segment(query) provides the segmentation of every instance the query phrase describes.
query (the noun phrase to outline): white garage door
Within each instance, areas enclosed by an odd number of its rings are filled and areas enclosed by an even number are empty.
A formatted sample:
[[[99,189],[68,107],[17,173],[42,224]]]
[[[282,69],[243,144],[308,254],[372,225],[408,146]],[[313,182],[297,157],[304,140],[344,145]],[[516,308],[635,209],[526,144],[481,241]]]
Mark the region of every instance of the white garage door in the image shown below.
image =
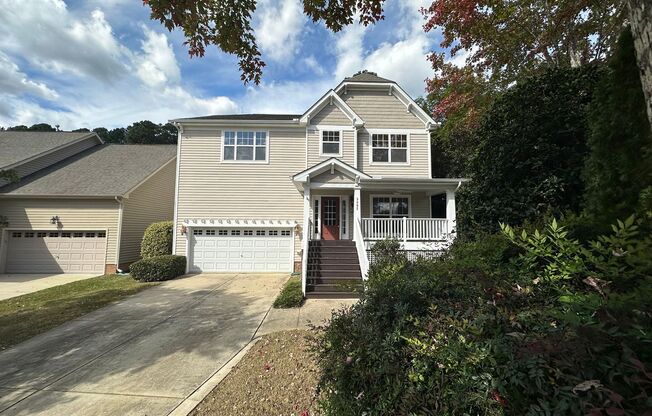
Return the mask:
[[[293,237],[291,229],[229,229],[207,228],[193,228],[190,237],[190,272],[291,272],[293,268]]]
[[[100,274],[104,273],[106,249],[106,231],[75,231],[67,232],[26,230],[24,231],[9,231],[5,272],[10,273],[96,273]]]

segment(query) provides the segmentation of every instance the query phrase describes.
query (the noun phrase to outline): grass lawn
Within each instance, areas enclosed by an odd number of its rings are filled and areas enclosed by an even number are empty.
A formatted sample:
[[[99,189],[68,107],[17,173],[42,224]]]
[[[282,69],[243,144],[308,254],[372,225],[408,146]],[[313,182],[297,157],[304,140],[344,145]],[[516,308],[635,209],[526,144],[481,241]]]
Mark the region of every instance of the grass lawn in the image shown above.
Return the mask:
[[[293,330],[269,334],[260,339],[218,386],[196,407],[190,416],[227,415],[251,416],[270,415],[280,416],[285,415],[308,415],[313,416],[317,414],[316,390],[319,374],[315,359],[309,351],[306,337],[311,333],[301,330]]]
[[[112,302],[157,284],[158,283],[140,283],[127,276],[107,275],[69,283],[20,296],[0,301],[0,351],[75,318],[102,307]]]

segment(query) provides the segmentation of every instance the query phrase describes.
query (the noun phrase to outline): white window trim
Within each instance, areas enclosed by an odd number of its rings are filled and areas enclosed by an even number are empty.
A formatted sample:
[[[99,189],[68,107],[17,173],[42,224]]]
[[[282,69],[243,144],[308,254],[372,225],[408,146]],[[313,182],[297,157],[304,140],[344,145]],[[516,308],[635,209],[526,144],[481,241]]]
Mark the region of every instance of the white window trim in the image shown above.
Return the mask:
[[[222,129],[221,134],[221,153],[220,155],[221,163],[230,164],[269,164],[270,157],[269,153],[270,145],[270,137],[269,130],[251,129],[232,129]],[[235,132],[237,136],[237,131],[244,132],[254,132],[254,158],[255,156],[255,133],[260,132],[266,133],[266,143],[265,150],[266,148],[265,160],[224,160],[225,135],[225,131]],[[234,143],[234,151],[235,153],[238,145]],[[237,143],[237,137],[236,138],[236,143]]]
[[[336,128],[330,129],[326,128],[324,129],[320,129],[319,132],[320,141],[319,146],[319,153],[320,157],[342,157],[343,147],[343,132],[340,128]],[[324,136],[324,132],[331,131],[339,133],[339,153],[323,153]],[[332,143],[334,142],[329,142]]]
[[[408,213],[407,218],[412,218],[412,204],[411,195],[405,194],[371,194],[369,197],[369,212],[370,218],[374,218],[383,219],[388,217],[374,217],[373,210],[373,198],[390,198],[390,204],[391,202],[391,198],[408,198]],[[404,218],[401,216],[397,217],[393,217],[390,209],[390,215],[387,219]]]
[[[369,137],[368,142],[368,149],[369,147],[368,157],[369,165],[400,166],[411,166],[411,130],[383,129],[374,129],[372,130],[368,130]],[[385,134],[389,135],[394,134],[399,134],[406,135],[407,141],[406,154],[406,162],[391,162],[391,137],[389,140],[389,162],[373,162],[373,134]]]

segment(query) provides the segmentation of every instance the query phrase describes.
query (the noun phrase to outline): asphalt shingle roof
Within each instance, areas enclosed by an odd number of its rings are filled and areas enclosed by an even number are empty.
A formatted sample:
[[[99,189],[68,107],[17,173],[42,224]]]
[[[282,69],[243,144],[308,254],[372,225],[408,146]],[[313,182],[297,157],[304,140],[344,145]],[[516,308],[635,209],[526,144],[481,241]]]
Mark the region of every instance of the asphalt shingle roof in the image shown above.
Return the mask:
[[[12,132],[0,132],[0,169],[2,169],[33,157],[47,152],[88,136],[92,135],[92,133],[84,132],[79,133],[63,132]]]
[[[275,120],[286,121],[300,118],[302,115],[292,114],[229,114],[225,115],[212,115],[188,118],[189,119],[199,120],[203,119],[208,120]]]
[[[371,72],[364,70],[357,73],[350,77],[345,78],[343,82],[362,82],[391,83],[395,83],[394,81],[383,78],[378,76],[375,72]]]
[[[19,182],[0,188],[0,194],[16,196],[86,196],[90,197],[107,196],[122,196],[176,156],[176,145],[119,145],[107,144],[96,146],[20,180]]]

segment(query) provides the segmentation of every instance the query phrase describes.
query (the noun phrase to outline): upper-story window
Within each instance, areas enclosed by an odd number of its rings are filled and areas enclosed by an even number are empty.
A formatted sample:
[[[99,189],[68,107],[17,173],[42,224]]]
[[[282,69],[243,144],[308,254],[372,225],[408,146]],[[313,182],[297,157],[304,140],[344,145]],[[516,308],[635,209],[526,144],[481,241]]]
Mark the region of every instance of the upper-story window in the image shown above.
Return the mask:
[[[267,132],[263,131],[224,131],[223,150],[223,161],[242,161],[267,162],[268,144]]]
[[[371,163],[389,163],[408,164],[408,134],[386,134],[372,134],[371,143]]]
[[[341,136],[340,131],[335,131],[323,130],[321,136],[321,154],[329,156],[341,156]]]

